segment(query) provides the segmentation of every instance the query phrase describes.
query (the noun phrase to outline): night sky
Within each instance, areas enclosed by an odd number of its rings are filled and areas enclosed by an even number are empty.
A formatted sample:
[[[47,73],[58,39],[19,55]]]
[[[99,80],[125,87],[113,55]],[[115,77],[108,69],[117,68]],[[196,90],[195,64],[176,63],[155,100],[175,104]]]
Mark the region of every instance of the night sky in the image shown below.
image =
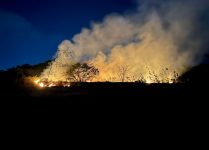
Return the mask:
[[[65,39],[71,39],[75,34],[80,32],[83,27],[89,27],[92,20],[93,21],[101,21],[107,15],[114,12],[119,13],[123,13],[127,11],[135,9],[136,5],[134,0],[51,0],[53,1],[45,0],[0,0],[0,69],[7,69],[18,65],[27,64],[37,64],[45,61],[51,59],[56,52],[57,48],[61,41]]]

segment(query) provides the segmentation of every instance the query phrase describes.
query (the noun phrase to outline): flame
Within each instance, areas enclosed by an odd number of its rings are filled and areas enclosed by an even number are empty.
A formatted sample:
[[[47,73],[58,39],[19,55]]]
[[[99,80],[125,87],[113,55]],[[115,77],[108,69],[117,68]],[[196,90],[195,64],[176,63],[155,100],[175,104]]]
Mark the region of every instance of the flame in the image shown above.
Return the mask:
[[[61,80],[59,81],[60,80],[56,81],[49,81],[46,79],[44,79],[44,80],[40,78],[34,81],[35,85],[37,85],[37,86],[42,88],[47,87],[49,88],[58,86],[62,87],[60,86],[67,87],[71,87],[71,83],[69,82],[62,82]]]
[[[169,84],[173,84],[175,82],[171,80],[170,79]]]
[[[56,85],[52,83],[48,86],[51,87],[55,86]]]
[[[147,79],[146,82],[148,84],[152,84],[153,82],[149,79]]]
[[[42,80],[38,79],[33,82],[38,86],[42,88],[46,86],[45,85],[43,82],[40,81]]]
[[[38,80],[35,80],[35,84],[38,84],[40,81],[40,79],[36,79]]]
[[[40,82],[42,83],[39,83],[39,86],[43,88],[44,87],[45,87],[44,83]]]

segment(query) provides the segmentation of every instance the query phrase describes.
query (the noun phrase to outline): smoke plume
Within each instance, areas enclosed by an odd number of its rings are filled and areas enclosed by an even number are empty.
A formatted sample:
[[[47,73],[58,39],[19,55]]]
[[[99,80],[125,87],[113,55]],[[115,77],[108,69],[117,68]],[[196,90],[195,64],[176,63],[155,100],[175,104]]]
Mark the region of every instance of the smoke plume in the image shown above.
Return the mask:
[[[116,82],[125,81],[127,82],[140,80],[146,82],[169,82],[186,71],[189,68],[199,63],[206,51],[205,45],[208,35],[208,31],[202,27],[204,13],[208,13],[209,3],[205,0],[198,0],[194,1],[190,0],[181,1],[175,0],[161,0],[157,1],[151,0],[147,0],[143,2],[141,1],[138,9],[135,13],[122,15],[116,14],[109,15],[100,23],[93,23],[91,29],[83,28],[81,32],[74,36],[72,40],[64,40],[59,46],[55,59],[42,74],[41,78],[46,78],[51,81],[67,81],[67,69],[73,64],[79,62],[84,62],[94,66],[99,69],[100,73],[93,81],[109,81]]]

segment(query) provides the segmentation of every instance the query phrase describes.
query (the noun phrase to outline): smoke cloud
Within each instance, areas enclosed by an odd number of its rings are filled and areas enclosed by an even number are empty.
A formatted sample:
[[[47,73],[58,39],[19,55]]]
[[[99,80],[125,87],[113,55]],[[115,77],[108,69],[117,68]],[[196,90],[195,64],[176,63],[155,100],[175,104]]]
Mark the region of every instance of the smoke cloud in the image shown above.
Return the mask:
[[[109,15],[100,23],[93,23],[91,29],[83,28],[81,32],[74,36],[72,40],[64,40],[59,46],[55,59],[45,71],[42,74],[41,78],[46,78],[51,81],[67,81],[67,68],[73,64],[79,62],[86,62],[94,66],[99,69],[100,73],[94,80],[97,81],[104,81],[121,82],[121,75],[126,76],[122,80],[127,82],[140,80],[146,82],[169,82],[186,71],[189,68],[201,62],[206,50],[207,37],[209,32],[203,24],[208,23],[208,20],[204,20],[205,14],[208,14],[209,3],[205,0],[199,0],[195,1],[189,0],[181,1],[175,0],[160,0],[158,1],[150,0],[141,1],[138,9],[135,13],[122,15],[116,14]]]

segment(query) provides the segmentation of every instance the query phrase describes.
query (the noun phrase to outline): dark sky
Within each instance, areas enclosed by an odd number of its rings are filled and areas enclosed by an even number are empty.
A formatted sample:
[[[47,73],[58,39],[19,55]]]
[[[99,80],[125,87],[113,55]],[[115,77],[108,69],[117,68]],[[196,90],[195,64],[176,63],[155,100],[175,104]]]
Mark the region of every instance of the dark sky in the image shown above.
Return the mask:
[[[26,64],[35,64],[51,59],[55,53],[60,42],[66,39],[71,39],[73,35],[80,32],[83,27],[89,27],[91,21],[100,21],[107,15],[114,12],[122,13],[134,8],[136,6],[134,2],[136,0],[50,0],[0,0],[0,70],[5,69],[19,65]]]

